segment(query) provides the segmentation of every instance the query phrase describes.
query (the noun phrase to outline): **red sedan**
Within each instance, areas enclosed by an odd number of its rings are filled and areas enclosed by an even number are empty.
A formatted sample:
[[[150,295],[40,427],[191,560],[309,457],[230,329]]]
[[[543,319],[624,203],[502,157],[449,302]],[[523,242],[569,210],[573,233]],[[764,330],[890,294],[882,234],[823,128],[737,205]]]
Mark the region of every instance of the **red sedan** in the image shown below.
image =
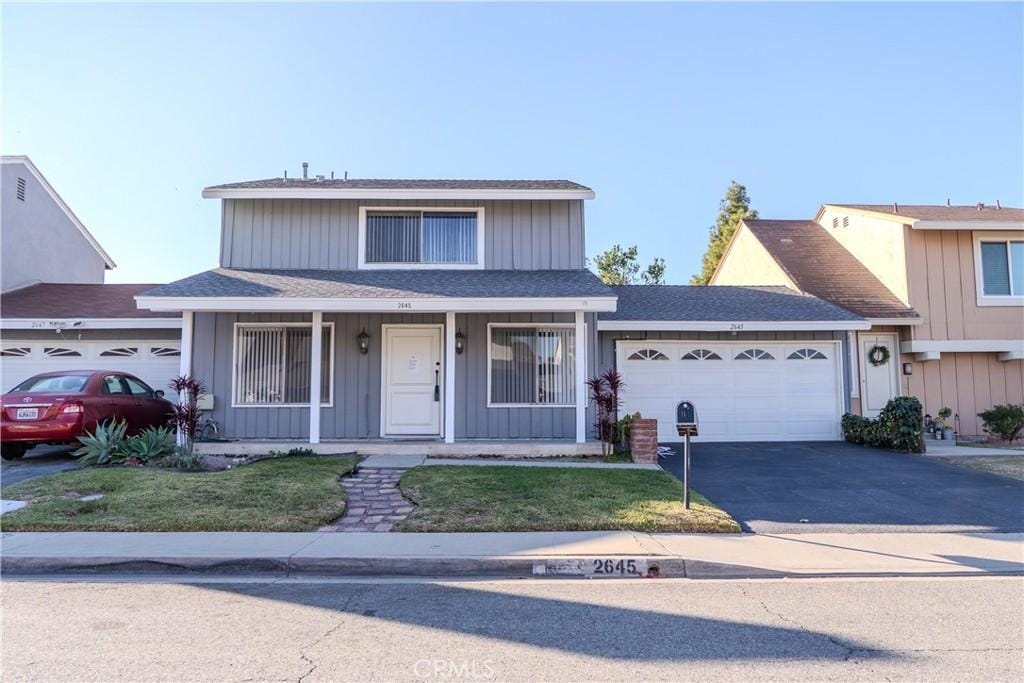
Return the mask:
[[[0,455],[7,460],[20,458],[32,447],[42,444],[76,443],[78,437],[94,430],[98,423],[120,420],[126,421],[128,434],[134,434],[148,427],[170,424],[173,416],[173,404],[164,398],[164,391],[152,389],[138,378],[122,372],[84,370],[51,372],[37,375],[23,382],[2,397],[0,407]]]

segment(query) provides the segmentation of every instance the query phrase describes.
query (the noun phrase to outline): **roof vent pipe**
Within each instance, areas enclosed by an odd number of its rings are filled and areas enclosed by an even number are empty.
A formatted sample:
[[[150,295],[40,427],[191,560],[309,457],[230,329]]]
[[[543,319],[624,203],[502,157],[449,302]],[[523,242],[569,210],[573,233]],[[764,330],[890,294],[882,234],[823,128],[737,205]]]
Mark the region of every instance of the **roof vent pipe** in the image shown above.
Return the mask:
[[[893,205],[893,213],[898,215],[899,211],[898,203],[894,202]]]
[[[946,201],[946,205],[947,207],[951,207],[951,201],[949,197],[947,197]]]
[[[979,211],[983,210],[984,206],[985,205],[981,202],[978,202],[976,207],[978,211]]]
[[[302,179],[307,181],[308,177],[308,162],[302,162]]]
[[[285,168],[283,177],[285,181],[286,180],[288,179],[288,173],[286,169]]]
[[[333,180],[335,179],[335,175],[334,171],[331,171],[331,175],[330,176],[331,180]]]
[[[348,181],[348,172],[347,169],[344,173],[344,180]]]
[[[1001,209],[1001,205],[999,200],[997,199],[995,203],[996,209],[999,210]]]

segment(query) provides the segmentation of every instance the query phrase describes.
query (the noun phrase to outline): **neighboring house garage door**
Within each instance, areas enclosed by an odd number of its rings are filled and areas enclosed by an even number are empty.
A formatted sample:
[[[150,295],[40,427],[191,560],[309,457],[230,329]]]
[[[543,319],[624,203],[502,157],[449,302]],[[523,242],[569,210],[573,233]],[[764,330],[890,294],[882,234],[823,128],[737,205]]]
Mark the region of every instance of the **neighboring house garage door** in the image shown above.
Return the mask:
[[[744,441],[833,440],[840,438],[841,401],[840,348],[836,342],[759,342],[621,341],[617,341],[617,365],[625,383],[623,414],[636,412],[658,420],[659,441],[679,441],[675,426],[675,406],[681,400],[692,400],[698,413],[700,441]]]
[[[167,390],[168,381],[179,374],[180,346],[178,341],[153,340],[146,342],[131,341],[81,342],[45,341],[47,342],[6,340],[0,348],[0,375],[3,391],[8,391],[22,381],[38,373],[63,370],[115,370],[135,375],[155,389]]]

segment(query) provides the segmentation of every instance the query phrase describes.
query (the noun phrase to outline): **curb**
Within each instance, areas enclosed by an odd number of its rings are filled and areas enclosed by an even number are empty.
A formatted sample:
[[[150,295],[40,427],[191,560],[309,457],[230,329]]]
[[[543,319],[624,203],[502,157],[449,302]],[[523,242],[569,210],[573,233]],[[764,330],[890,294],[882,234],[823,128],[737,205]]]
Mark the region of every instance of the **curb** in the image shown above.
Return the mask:
[[[613,558],[592,556],[443,558],[433,557],[370,558],[288,557],[228,558],[172,557],[163,558],[91,557],[7,557],[0,559],[0,571],[7,576],[157,574],[183,576],[257,576],[282,578],[308,576],[339,577],[403,577],[458,578],[483,577],[528,578],[669,578],[714,579],[905,577],[1022,576],[1024,571],[1014,570],[857,571],[831,570],[797,572],[662,556],[617,557]],[[624,562],[636,563],[632,571],[616,571],[615,566]],[[612,567],[610,571],[594,570],[602,564]]]

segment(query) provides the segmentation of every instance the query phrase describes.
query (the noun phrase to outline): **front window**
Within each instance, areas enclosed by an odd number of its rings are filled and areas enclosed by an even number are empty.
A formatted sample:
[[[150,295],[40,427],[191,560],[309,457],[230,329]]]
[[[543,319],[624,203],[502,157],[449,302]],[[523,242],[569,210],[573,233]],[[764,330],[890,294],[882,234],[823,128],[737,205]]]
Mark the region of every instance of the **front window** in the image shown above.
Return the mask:
[[[489,328],[490,404],[502,406],[573,406],[575,402],[575,329],[570,326],[493,326]]]
[[[430,265],[464,267],[480,265],[479,249],[481,240],[479,210],[392,210],[367,212],[365,216],[363,265],[373,267],[408,267],[418,265]]]
[[[980,243],[982,286],[984,296],[1024,296],[1024,241],[1007,240],[993,241],[985,240]]]
[[[234,383],[233,396],[235,406],[309,406],[312,342],[312,325],[237,325],[235,331]],[[323,326],[320,397],[322,405],[330,405],[331,393],[333,324]]]

